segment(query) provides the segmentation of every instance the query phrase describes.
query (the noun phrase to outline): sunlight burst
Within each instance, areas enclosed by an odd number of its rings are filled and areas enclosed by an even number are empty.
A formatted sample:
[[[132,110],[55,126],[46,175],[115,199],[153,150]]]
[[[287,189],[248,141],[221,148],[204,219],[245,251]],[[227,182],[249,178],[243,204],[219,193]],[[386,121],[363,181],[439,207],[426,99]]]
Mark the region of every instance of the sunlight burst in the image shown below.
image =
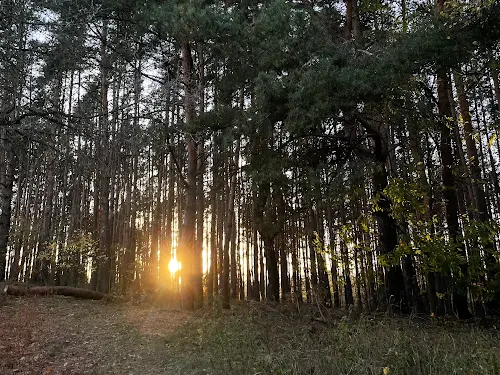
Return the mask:
[[[168,268],[171,274],[175,274],[176,272],[180,271],[182,266],[180,262],[175,258],[172,258],[169,263],[168,266]]]

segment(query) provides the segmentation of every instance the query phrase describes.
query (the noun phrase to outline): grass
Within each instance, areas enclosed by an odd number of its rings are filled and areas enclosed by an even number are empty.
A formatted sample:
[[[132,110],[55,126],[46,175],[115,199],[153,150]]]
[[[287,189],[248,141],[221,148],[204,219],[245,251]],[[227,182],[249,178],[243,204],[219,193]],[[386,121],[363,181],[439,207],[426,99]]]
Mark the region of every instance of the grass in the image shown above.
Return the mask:
[[[431,374],[487,374],[500,375],[500,332],[496,327],[485,329],[473,323],[438,322],[416,319],[389,318],[384,316],[364,316],[353,321],[340,315],[326,317],[327,324],[314,319],[314,308],[303,307],[299,314],[292,306],[277,306],[254,303],[235,303],[231,310],[205,309],[192,313],[147,305],[137,306],[125,303],[112,304],[55,297],[11,299],[7,305],[0,308],[0,374],[179,374],[385,374],[406,374],[410,375]]]
[[[167,341],[171,367],[176,373],[211,374],[379,374],[385,373],[414,375],[425,374],[500,374],[500,335],[498,331],[481,329],[476,326],[470,326],[411,321],[407,319],[362,317],[352,323],[347,319],[340,319],[328,325],[314,321],[308,315],[296,316],[264,309],[260,306],[250,307],[246,304],[230,312],[215,312],[188,322]]]

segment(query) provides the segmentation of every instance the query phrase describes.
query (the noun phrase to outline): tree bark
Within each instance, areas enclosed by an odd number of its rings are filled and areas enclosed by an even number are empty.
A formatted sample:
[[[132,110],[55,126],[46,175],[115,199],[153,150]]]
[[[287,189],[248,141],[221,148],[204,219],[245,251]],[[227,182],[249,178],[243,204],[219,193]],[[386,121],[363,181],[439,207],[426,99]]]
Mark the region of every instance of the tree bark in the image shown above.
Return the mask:
[[[377,204],[379,208],[375,213],[379,235],[379,253],[382,255],[390,255],[396,247],[398,242],[397,228],[397,224],[391,213],[391,203],[388,197],[383,193],[388,184],[387,174],[385,162],[385,158],[380,153],[373,174],[374,194],[377,198]],[[385,278],[386,298],[391,307],[398,311],[405,313],[409,313],[408,302],[405,294],[404,285],[404,279],[401,267],[399,264],[388,264],[385,271]]]
[[[109,83],[108,77],[110,66],[109,58],[107,53],[108,35],[108,21],[104,20],[102,29],[100,53],[101,62],[101,93],[100,124],[102,133],[101,142],[101,148],[102,156],[100,168],[99,192],[100,196],[99,203],[99,248],[102,258],[98,267],[98,287],[100,292],[108,293],[110,289],[111,257],[111,245],[110,241],[111,231],[109,216],[110,216],[110,184],[111,178],[110,174],[109,141],[108,97]]]
[[[279,276],[276,253],[275,251],[274,242],[277,232],[275,228],[273,228],[275,224],[273,218],[267,217],[273,215],[266,209],[270,193],[270,182],[262,182],[259,187],[259,191],[256,204],[255,217],[259,232],[264,243],[264,254],[266,261],[266,266],[268,274],[269,282],[267,298],[272,301],[279,302],[279,296],[280,292],[279,287]]]
[[[3,147],[1,151],[3,162],[0,166],[0,248],[0,282],[5,280],[6,271],[6,261],[11,223],[13,190],[15,166],[15,158],[10,141],[6,139],[5,135],[3,134],[5,131],[2,123],[2,136],[0,141]]]
[[[445,203],[446,218],[451,242],[456,245],[458,254],[466,258],[464,243],[460,240],[461,232],[458,216],[458,201],[456,193],[455,180],[453,169],[455,163],[451,144],[452,138],[449,123],[452,119],[452,110],[449,95],[450,80],[447,74],[442,68],[437,71],[438,107],[440,116],[439,127],[441,135],[440,148],[442,167],[442,171],[443,195]],[[458,314],[460,318],[469,318],[471,315],[468,308],[467,293],[463,284],[457,286],[453,292],[453,302]],[[466,279],[468,274],[468,268],[466,263],[462,263],[460,268],[464,278]]]
[[[480,222],[487,224],[492,219],[489,211],[485,192],[483,188],[483,180],[481,174],[481,168],[479,162],[479,156],[474,138],[475,133],[472,125],[472,121],[463,80],[460,72],[454,72],[454,80],[457,93],[461,116],[464,128],[464,132],[467,149],[467,153],[472,184],[475,201],[475,213]],[[495,280],[498,276],[499,271],[498,266],[498,262],[495,258],[495,248],[494,243],[488,241],[484,247],[486,269],[488,280]],[[488,304],[491,310],[498,309],[500,302],[500,295],[496,295]],[[494,164],[491,169],[495,169]]]
[[[198,158],[197,146],[194,139],[193,124],[195,116],[194,89],[192,79],[192,60],[190,44],[187,42],[182,43],[182,55],[184,94],[184,106],[186,126],[185,140],[187,147],[188,160],[187,165],[186,198],[186,205],[183,228],[183,247],[181,252],[182,272],[183,300],[186,308],[191,310],[195,308],[195,289],[198,289],[196,270],[197,258],[202,256],[197,251],[195,240],[196,228],[197,194],[197,180]]]
[[[491,73],[493,81],[494,87],[494,91],[497,104],[498,111],[500,114],[500,83],[498,70],[496,66],[492,62],[491,69]]]
[[[224,261],[223,284],[223,308],[227,309],[230,308],[230,301],[229,278],[230,270],[231,272],[231,276],[232,298],[236,298],[236,266],[235,251],[231,253],[231,268],[230,265],[230,243],[232,239],[234,240],[233,231],[235,231],[234,219],[235,211],[235,197],[237,178],[237,169],[239,157],[240,140],[237,138],[236,149],[233,153],[233,159],[230,165],[230,175],[231,173],[229,192],[227,206],[227,211],[224,240]]]
[[[346,40],[356,40],[360,34],[358,9],[357,0],[345,0],[346,6],[346,19],[344,31]]]
[[[346,244],[344,240],[341,240],[340,247],[342,263],[343,267],[344,289],[344,295],[346,307],[352,306],[354,305],[354,301],[352,289],[352,284],[350,268],[350,262],[348,249]],[[342,225],[345,225],[347,222],[347,218],[346,218],[344,202],[341,197],[340,206],[340,216]]]

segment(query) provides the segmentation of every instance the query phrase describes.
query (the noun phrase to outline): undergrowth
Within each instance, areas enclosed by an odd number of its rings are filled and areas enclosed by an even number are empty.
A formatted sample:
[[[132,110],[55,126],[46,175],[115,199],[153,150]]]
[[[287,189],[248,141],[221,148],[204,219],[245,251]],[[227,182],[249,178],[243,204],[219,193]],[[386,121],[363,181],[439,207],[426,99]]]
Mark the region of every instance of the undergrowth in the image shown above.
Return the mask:
[[[246,304],[229,310],[202,311],[194,315],[177,332],[165,339],[167,351],[165,355],[166,366],[172,373],[187,374],[269,374],[405,374],[409,375],[486,374],[500,375],[500,333],[493,329],[485,330],[474,325],[454,324],[445,324],[397,318],[362,316],[355,320],[343,318],[319,322],[308,313],[292,314],[274,307],[252,304]]]

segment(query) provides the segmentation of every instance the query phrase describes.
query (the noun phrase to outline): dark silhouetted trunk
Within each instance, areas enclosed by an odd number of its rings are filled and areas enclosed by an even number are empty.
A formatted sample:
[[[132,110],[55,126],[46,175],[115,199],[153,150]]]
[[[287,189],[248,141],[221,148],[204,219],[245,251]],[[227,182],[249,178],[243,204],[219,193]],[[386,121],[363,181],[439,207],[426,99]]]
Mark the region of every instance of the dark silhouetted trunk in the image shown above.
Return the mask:
[[[447,224],[451,242],[456,245],[457,252],[466,259],[465,248],[462,240],[460,240],[461,232],[458,217],[458,202],[456,193],[455,180],[453,169],[455,162],[452,150],[452,139],[450,127],[448,122],[452,120],[452,112],[449,94],[450,79],[445,71],[441,69],[437,72],[438,103],[440,118],[439,125],[441,140],[439,145],[442,164],[442,173],[443,195],[445,206]],[[465,285],[457,282],[453,291],[453,304],[460,318],[469,318],[471,315],[468,308],[467,295],[467,291]],[[465,280],[468,274],[468,268],[466,263],[464,263],[459,266]]]
[[[11,219],[13,190],[15,166],[15,156],[12,149],[12,146],[5,136],[4,124],[1,124],[1,128],[2,136],[0,140],[2,146],[0,159],[2,162],[0,166],[0,282],[4,281],[6,272],[6,259],[11,223]]]
[[[185,42],[182,46],[184,94],[184,102],[186,126],[185,140],[187,148],[187,153],[188,157],[187,162],[186,203],[183,228],[182,229],[183,245],[181,253],[183,297],[184,307],[188,309],[194,309],[196,304],[200,301],[195,301],[195,289],[198,289],[196,270],[198,262],[196,258],[201,257],[197,252],[195,241],[196,228],[197,192],[197,175],[198,159],[197,146],[194,138],[194,134],[190,133],[192,129],[195,116],[194,89],[192,79],[192,60],[191,51],[189,43]]]
[[[227,211],[224,241],[224,261],[223,284],[223,308],[227,309],[230,308],[230,294],[229,285],[230,263],[229,252],[230,254],[230,242],[233,237],[233,231],[235,231],[234,214],[235,197],[237,177],[237,169],[239,154],[239,140],[237,140],[236,150],[233,154],[233,158],[230,170],[231,175],[227,207],[228,207]],[[234,260],[234,261],[231,265],[231,282],[233,290],[233,298],[236,298],[236,267],[235,252],[231,254]]]

